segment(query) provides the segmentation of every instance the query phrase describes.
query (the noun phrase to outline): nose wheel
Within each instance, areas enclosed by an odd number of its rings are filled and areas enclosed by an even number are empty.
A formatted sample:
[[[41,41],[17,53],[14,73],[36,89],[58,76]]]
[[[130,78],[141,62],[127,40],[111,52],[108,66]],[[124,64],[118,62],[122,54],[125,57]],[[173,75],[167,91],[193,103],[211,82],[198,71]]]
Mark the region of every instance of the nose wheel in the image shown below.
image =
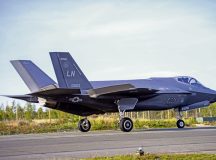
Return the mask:
[[[82,132],[88,132],[91,128],[91,124],[89,120],[87,119],[81,119],[78,124],[78,129]]]
[[[185,123],[182,119],[183,116],[181,111],[178,109],[176,109],[177,116],[175,117],[179,120],[176,122],[177,127],[180,128],[184,128],[185,127]]]
[[[133,128],[133,123],[131,119],[127,117],[123,118],[121,118],[120,123],[120,127],[121,131],[126,132],[130,132]]]
[[[180,128],[184,128],[185,126],[185,122],[183,120],[179,119],[176,124],[177,124],[177,127]]]

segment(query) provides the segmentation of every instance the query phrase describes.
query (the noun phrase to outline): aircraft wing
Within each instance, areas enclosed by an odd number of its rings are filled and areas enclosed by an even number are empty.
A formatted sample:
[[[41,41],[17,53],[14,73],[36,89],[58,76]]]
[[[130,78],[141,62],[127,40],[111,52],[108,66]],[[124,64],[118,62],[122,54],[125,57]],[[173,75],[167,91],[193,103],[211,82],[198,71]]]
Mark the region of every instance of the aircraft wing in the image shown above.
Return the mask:
[[[134,86],[130,84],[123,84],[119,85],[116,85],[105,87],[93,89],[89,90],[88,93],[91,98],[96,98],[100,96],[107,95],[116,95],[120,94],[127,95],[135,94],[136,93],[148,96],[148,95],[163,94],[191,94],[191,92],[190,92],[176,88],[169,89],[161,88],[157,90],[158,89],[146,88],[137,88]]]
[[[119,85],[116,85],[105,87],[93,89],[89,90],[88,93],[91,98],[96,98],[103,95],[109,95],[124,93],[133,93],[138,92],[141,90],[139,89],[138,89],[134,86],[130,84],[123,84]],[[148,94],[152,94],[156,92],[157,91],[159,90],[155,90],[147,88],[143,88],[142,87],[141,92],[147,95]]]
[[[89,90],[88,93],[91,98],[97,98],[98,96],[105,95],[107,94],[120,92],[125,91],[129,91],[137,89],[132,85],[130,84],[123,84],[121,85],[117,85],[105,87],[100,88],[92,89]]]
[[[80,89],[76,89],[60,88],[53,88],[55,89],[44,90],[28,94],[29,95],[31,95],[41,97],[53,97],[60,96],[65,95],[63,96],[67,95],[78,94],[82,93],[80,91]]]

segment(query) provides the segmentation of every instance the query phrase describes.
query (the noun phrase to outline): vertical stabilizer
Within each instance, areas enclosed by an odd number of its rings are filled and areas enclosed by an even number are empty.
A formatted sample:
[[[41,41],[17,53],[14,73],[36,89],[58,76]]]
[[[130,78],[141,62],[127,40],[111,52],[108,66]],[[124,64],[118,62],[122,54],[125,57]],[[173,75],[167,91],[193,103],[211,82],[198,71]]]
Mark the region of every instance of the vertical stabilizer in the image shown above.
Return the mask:
[[[87,90],[92,89],[92,86],[77,64],[72,57],[68,52],[50,52],[50,54],[53,65],[58,82],[60,87],[63,88],[78,88],[81,90]]]

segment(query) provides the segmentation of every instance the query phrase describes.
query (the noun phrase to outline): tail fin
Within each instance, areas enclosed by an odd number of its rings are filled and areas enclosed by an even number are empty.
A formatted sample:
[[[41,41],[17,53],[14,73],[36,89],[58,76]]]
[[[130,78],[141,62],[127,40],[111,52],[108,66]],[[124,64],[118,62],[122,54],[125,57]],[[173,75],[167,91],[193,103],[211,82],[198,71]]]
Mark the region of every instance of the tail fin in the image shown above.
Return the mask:
[[[60,87],[65,88],[80,88],[80,90],[87,90],[92,89],[92,86],[86,77],[76,63],[72,57],[68,52],[50,52],[50,54],[53,65],[57,78],[58,82]]]
[[[12,63],[12,64],[23,80],[28,87],[31,91],[31,92],[35,92],[46,89],[55,88],[57,87],[57,85],[55,81],[54,81],[45,73],[32,62],[28,60],[15,60],[10,62]]]

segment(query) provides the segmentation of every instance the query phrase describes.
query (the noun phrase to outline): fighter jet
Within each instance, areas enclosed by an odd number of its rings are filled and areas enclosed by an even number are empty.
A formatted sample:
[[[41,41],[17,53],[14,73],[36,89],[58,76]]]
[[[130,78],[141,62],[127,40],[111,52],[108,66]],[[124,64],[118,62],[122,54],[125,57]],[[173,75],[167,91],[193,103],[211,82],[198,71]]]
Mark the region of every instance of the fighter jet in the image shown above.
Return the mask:
[[[182,119],[182,112],[194,109],[208,106],[212,103],[216,102],[216,91],[215,91],[204,86],[194,78],[186,76],[173,77],[167,78],[155,78],[132,80],[97,81],[89,81],[72,57],[68,52],[50,52],[52,63],[54,68],[58,83],[53,80],[32,62],[28,60],[16,60],[10,61],[32,93],[24,95],[7,96],[7,97],[24,100],[31,103],[39,103],[43,102],[43,106],[50,108],[85,117],[79,121],[78,126],[79,130],[83,132],[87,132],[91,129],[91,124],[87,117],[94,114],[101,114],[117,112],[119,113],[120,119],[119,125],[121,130],[124,132],[130,132],[133,128],[133,121],[129,118],[125,116],[125,112],[129,112],[148,111],[148,110],[157,111],[173,109],[177,112],[177,128],[184,128],[185,123]]]

